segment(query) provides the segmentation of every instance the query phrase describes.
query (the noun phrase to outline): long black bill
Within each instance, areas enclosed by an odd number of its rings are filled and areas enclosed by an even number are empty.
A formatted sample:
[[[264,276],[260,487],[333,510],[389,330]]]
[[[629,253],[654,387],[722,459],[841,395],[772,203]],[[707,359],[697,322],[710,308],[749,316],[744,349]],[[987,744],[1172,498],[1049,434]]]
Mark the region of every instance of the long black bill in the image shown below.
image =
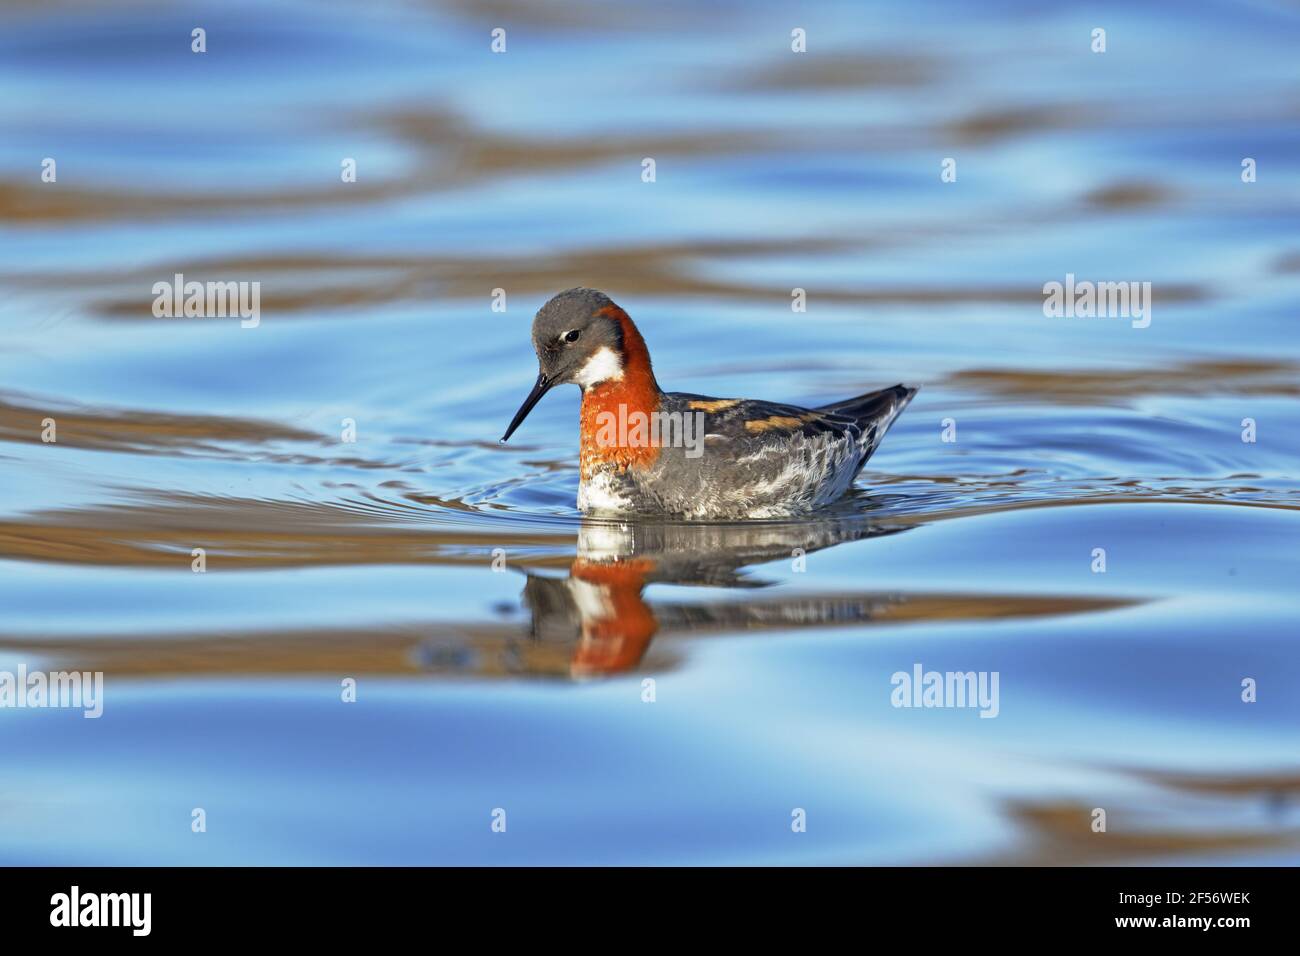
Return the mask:
[[[535,406],[551,387],[554,383],[548,380],[545,375],[540,374],[532,390],[520,407],[500,441],[503,443],[507,441]]]

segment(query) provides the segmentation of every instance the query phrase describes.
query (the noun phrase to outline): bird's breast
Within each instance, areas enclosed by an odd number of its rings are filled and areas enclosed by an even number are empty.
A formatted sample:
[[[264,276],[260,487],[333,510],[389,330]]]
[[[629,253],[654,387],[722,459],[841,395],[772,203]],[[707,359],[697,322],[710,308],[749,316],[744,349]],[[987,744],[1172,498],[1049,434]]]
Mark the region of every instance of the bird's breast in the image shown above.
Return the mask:
[[[584,481],[602,470],[643,470],[654,464],[659,455],[658,431],[655,425],[655,417],[659,409],[659,393],[653,385],[638,381],[635,377],[626,376],[621,380],[602,383],[584,390],[580,418],[580,460],[581,474]]]

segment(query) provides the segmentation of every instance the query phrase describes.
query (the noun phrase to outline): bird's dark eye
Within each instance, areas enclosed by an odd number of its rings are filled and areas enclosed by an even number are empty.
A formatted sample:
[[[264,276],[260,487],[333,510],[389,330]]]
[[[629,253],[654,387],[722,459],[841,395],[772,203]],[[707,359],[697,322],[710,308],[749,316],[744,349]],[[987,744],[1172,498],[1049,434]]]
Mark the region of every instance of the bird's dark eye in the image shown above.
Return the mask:
[[[574,329],[564,334],[563,339],[565,342],[570,343],[577,341],[581,334],[581,330]]]

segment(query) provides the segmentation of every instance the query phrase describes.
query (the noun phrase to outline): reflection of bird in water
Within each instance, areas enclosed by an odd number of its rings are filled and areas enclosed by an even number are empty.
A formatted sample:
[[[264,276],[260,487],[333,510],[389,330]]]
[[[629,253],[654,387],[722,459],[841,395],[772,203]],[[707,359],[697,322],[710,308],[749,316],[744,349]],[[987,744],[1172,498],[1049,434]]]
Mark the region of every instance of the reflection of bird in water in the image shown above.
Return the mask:
[[[577,555],[566,579],[529,575],[523,598],[532,615],[531,636],[542,642],[574,642],[569,672],[576,677],[624,672],[636,668],[656,634],[827,626],[864,621],[897,598],[869,595],[806,596],[700,604],[648,604],[642,593],[650,583],[737,588],[765,587],[767,583],[744,576],[746,566],[782,559],[798,560],[805,554],[843,542],[888,533],[857,516],[777,524],[702,525],[698,524],[585,524],[579,533]]]

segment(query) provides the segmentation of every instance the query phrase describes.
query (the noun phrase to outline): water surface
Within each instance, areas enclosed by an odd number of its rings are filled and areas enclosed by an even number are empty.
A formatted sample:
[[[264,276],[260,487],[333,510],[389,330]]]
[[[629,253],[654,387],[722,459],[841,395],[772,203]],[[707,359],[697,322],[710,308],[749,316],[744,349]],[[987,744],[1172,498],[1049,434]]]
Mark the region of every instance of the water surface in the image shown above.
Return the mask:
[[[11,863],[1293,863],[1300,859],[1297,614],[1300,423],[1300,67],[1300,14],[1284,3],[1055,7],[1024,3],[787,4],[324,3],[13,5],[0,18],[0,667],[104,671],[105,713],[0,709],[0,860]],[[495,442],[536,374],[526,327],[547,296],[577,283],[605,289],[639,321],[667,388],[815,404],[902,381],[922,388],[844,502],[810,519],[730,524],[583,521],[576,512],[576,389],[551,393],[508,447]],[[1065,278],[1153,283],[1152,323],[1044,317],[1042,286]],[[173,277],[261,282],[262,320],[153,318],[151,286]],[[891,674],[923,668],[1000,673],[1000,712],[892,707]],[[208,53],[189,52],[194,26],[207,28]],[[1089,51],[1093,27],[1107,28],[1107,53]],[[490,53],[492,28],[507,29],[507,53]],[[807,30],[808,53],[790,52],[792,28]],[[57,183],[40,182],[42,158],[57,159]],[[957,182],[939,181],[945,157],[957,159]],[[1257,182],[1241,182],[1242,158],[1257,160]],[[1258,701],[1241,702],[1242,679],[1258,681]],[[339,181],[344,158],[357,160],[357,182]]]

